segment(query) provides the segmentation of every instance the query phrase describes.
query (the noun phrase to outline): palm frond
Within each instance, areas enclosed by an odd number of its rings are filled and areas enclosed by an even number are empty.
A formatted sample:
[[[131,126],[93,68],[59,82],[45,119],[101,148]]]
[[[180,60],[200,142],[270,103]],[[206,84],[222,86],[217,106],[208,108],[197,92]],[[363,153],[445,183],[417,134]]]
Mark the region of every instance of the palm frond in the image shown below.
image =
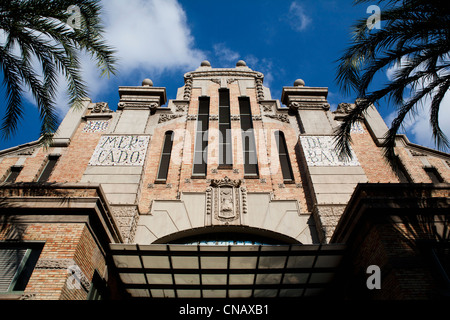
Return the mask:
[[[59,74],[63,75],[67,82],[69,97],[69,104],[76,107],[81,99],[87,96],[87,88],[81,73],[81,64],[79,56],[81,52],[86,52],[97,61],[97,66],[103,75],[109,76],[116,73],[115,65],[116,63],[115,52],[103,39],[104,30],[101,24],[100,13],[101,9],[100,0],[0,0],[0,29],[6,34],[6,40],[0,51],[0,62],[4,78],[3,83],[8,92],[8,102],[5,109],[5,115],[2,126],[3,137],[8,138],[14,134],[24,113],[21,98],[23,91],[22,85],[29,88],[32,93],[40,112],[41,126],[41,133],[43,140],[48,141],[56,130],[58,121],[54,99],[57,92]],[[80,29],[72,28],[67,24],[70,14],[66,9],[73,5],[80,7],[82,21]],[[21,52],[17,57],[11,53],[15,50]],[[32,63],[37,60],[38,65]]]
[[[449,148],[449,142],[439,127],[438,112],[443,99],[450,89],[445,79],[449,72],[450,42],[450,10],[445,1],[437,0],[382,0],[376,1],[356,0],[354,4],[375,3],[383,7],[381,18],[383,25],[380,30],[368,30],[365,19],[358,20],[353,27],[353,42],[338,61],[336,82],[345,94],[354,91],[361,102],[344,120],[336,132],[336,147],[341,156],[349,157],[351,138],[350,133],[351,125],[362,115],[369,106],[378,104],[383,99],[387,99],[397,110],[397,117],[394,121],[388,133],[385,148],[385,154],[388,159],[392,160],[393,145],[395,145],[395,135],[398,131],[407,114],[414,116],[418,111],[416,104],[426,96],[430,96],[432,100],[430,112],[430,121],[437,148],[444,149]],[[369,90],[376,75],[392,67],[396,68],[391,81],[380,89],[373,91]],[[411,93],[412,97],[408,101],[406,97]]]

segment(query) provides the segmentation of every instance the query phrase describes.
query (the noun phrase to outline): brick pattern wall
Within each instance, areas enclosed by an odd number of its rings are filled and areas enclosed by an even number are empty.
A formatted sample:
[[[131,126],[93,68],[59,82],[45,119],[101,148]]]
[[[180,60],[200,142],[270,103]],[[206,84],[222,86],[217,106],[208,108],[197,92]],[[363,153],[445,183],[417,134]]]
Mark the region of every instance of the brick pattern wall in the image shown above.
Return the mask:
[[[349,262],[352,264],[347,266],[347,270],[352,270],[342,278],[346,298],[357,299],[400,300],[407,299],[436,299],[436,280],[432,275],[428,266],[422,259],[421,254],[405,238],[406,226],[402,223],[395,224],[366,222],[357,236],[352,242],[352,246],[349,255]],[[379,266],[381,271],[381,289],[369,290],[365,284],[370,275],[365,272],[370,265]]]
[[[105,269],[105,260],[86,225],[79,223],[33,223],[26,226],[23,230],[23,241],[41,241],[45,242],[44,246],[39,258],[38,265],[44,261],[52,260],[57,261],[69,261],[73,260],[90,283],[96,268],[102,276]],[[88,292],[81,286],[70,286],[71,274],[63,262],[62,267],[43,266],[35,268],[24,292],[25,295],[30,295],[32,299],[41,300],[86,300]],[[0,241],[6,240],[7,228],[0,235]]]
[[[64,149],[64,154],[60,157],[48,181],[61,182],[78,182],[80,181],[94,151],[103,132],[83,132],[84,126],[86,125],[86,121],[82,121],[79,127],[74,135],[68,148]]]
[[[207,172],[206,179],[196,179],[192,177],[195,136],[197,121],[193,120],[184,121],[180,118],[163,124],[155,129],[148,151],[141,188],[139,203],[140,213],[149,213],[152,199],[165,200],[176,199],[178,192],[204,192],[209,185],[208,179],[221,179],[226,176],[231,179],[244,179],[244,172],[240,121],[232,120],[231,125],[233,136],[232,144],[233,154],[233,169],[218,169],[219,151],[218,120],[209,120],[209,126]],[[298,142],[295,129],[288,124],[273,120],[267,121],[254,119],[253,124],[257,149],[259,175],[258,179],[245,179],[245,186],[248,192],[272,192],[275,199],[298,199],[303,212],[307,211],[305,194],[295,152],[295,147]],[[295,184],[284,184],[276,145],[273,137],[276,130],[280,130],[284,132],[295,179]],[[155,183],[163,144],[164,133],[173,129],[175,136],[169,170],[166,184]],[[238,98],[240,94],[238,84],[233,83],[228,86],[230,93],[230,107],[231,115],[240,115]],[[211,83],[208,93],[210,99],[210,115],[218,115],[219,85]],[[193,88],[188,113],[188,115],[198,115],[198,97],[202,94],[201,89]],[[247,94],[250,98],[250,102],[253,116],[262,116],[257,102],[255,89],[247,89]]]
[[[360,123],[364,130],[364,133],[352,133],[352,140],[353,142],[352,147],[370,183],[398,183],[399,179],[390,166],[386,161],[384,157],[382,148],[377,147],[364,123]]]
[[[18,158],[8,158],[4,157],[6,158],[0,159],[0,182],[3,182],[7,177],[10,171],[11,166],[13,166],[18,160]]]

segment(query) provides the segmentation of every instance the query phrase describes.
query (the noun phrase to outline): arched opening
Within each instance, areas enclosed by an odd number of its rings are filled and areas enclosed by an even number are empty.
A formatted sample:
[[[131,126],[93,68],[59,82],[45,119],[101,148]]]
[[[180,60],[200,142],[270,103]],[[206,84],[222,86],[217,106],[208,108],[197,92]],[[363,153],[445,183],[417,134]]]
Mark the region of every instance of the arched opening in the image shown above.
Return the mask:
[[[209,245],[278,245],[301,244],[298,240],[283,234],[264,229],[241,226],[211,226],[209,227],[195,228],[174,233],[160,238],[153,242],[153,244],[176,244]]]

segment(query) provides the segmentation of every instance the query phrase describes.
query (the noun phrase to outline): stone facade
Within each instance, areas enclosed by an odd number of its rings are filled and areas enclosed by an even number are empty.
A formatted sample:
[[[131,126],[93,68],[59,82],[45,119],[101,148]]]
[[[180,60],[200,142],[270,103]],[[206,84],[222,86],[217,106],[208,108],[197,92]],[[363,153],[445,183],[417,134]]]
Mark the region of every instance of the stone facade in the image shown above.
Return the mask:
[[[6,206],[11,202],[32,209],[28,204],[34,197],[27,188],[41,188],[42,202],[36,207],[51,210],[51,214],[41,213],[42,218],[29,220],[25,227],[19,218],[14,226],[20,229],[24,240],[45,242],[41,255],[23,295],[40,299],[86,299],[95,269],[105,279],[108,262],[107,242],[147,245],[158,243],[182,243],[195,236],[212,235],[218,230],[217,240],[231,240],[238,234],[282,244],[328,244],[335,235],[335,231],[358,185],[370,183],[398,184],[402,179],[384,160],[381,147],[387,127],[375,108],[371,108],[363,119],[352,128],[352,161],[339,159],[333,147],[334,131],[354,104],[343,103],[334,111],[330,110],[327,88],[306,87],[302,80],[283,88],[281,100],[272,99],[269,88],[263,85],[264,75],[251,69],[241,62],[235,68],[217,69],[204,62],[199,68],[184,75],[184,83],[173,100],[167,100],[165,88],[155,87],[150,80],[144,80],[141,86],[119,88],[120,100],[116,111],[112,111],[106,102],[83,101],[83,108],[69,112],[59,128],[52,146],[45,150],[36,142],[0,151],[0,177],[4,182],[15,167],[21,169],[13,184],[5,182],[1,186]],[[426,169],[434,169],[443,184],[450,182],[450,158],[448,154],[410,143],[405,136],[399,135],[396,150],[400,162],[411,183],[432,183]],[[209,97],[209,121],[206,176],[193,175],[194,156],[196,149],[199,100]],[[241,133],[242,117],[240,105],[242,99],[249,100],[258,169],[257,175],[245,175],[244,139]],[[220,137],[219,90],[227,90],[229,96],[232,166],[220,166]],[[61,205],[71,198],[80,208],[93,208],[85,217],[94,215],[99,222],[77,218],[76,223],[68,224],[49,218],[61,210],[70,210],[71,205]],[[166,178],[158,179],[164,152],[164,140],[167,132],[174,132]],[[292,172],[289,179],[285,178],[275,132],[282,132],[285,138],[287,163],[282,164]],[[67,288],[68,267],[76,264],[82,289],[73,291]],[[37,183],[51,156],[58,159],[46,182]],[[45,205],[48,197],[58,198],[62,203],[49,202]],[[14,197],[16,192],[25,196],[22,200]],[[62,188],[61,194],[54,192],[58,186]],[[2,239],[9,240],[4,232]]]

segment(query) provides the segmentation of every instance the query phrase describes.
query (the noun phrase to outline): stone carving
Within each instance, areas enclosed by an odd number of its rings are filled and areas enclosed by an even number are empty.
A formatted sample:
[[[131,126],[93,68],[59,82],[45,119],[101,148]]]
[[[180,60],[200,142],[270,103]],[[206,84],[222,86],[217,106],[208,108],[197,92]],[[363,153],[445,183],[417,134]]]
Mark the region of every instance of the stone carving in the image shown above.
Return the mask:
[[[109,121],[102,120],[94,121],[89,120],[88,122],[87,120],[85,127],[83,128],[83,132],[93,133],[98,132],[102,132],[106,131],[109,125]]]
[[[334,136],[301,136],[300,139],[306,160],[308,166],[358,166],[360,165],[354,152],[351,149],[352,156],[352,160],[347,161],[338,155],[335,149]]]
[[[257,101],[259,101],[264,100],[265,96],[264,98],[263,81],[263,77],[264,77],[262,73],[257,73],[255,81],[256,85],[257,97]]]
[[[267,117],[281,121],[281,122],[290,123],[288,116],[283,114],[275,114],[273,115],[269,114],[264,115]]]
[[[211,186],[215,187],[228,186],[236,187],[236,188],[240,186],[242,182],[240,181],[242,180],[233,180],[229,178],[226,176],[225,178],[221,179],[212,179],[211,184]]]
[[[184,115],[176,114],[161,114],[159,118],[158,123],[161,123],[169,121],[183,116]]]
[[[272,112],[273,110],[272,106],[270,105],[263,104],[262,106],[261,104],[263,112]]]
[[[350,112],[355,106],[355,105],[348,103],[339,103],[337,108],[336,111],[336,112],[341,113],[346,113],[344,114],[350,113]]]
[[[210,121],[218,121],[219,120],[219,116],[217,115],[210,115],[209,118]]]
[[[186,74],[185,77],[185,83],[183,99],[186,100],[190,100],[192,88],[193,81],[192,76],[191,74]]]
[[[187,115],[187,120],[197,120],[197,115]]]
[[[100,103],[95,103],[94,107],[92,108],[91,113],[109,113],[114,112],[108,108],[108,103],[104,102],[98,102]]]
[[[176,108],[176,112],[185,112],[185,106],[181,105],[177,105]]]
[[[125,243],[131,243],[133,242],[137,227],[137,223],[139,218],[138,210],[137,210],[136,206],[112,206],[112,211],[116,221],[117,221],[120,230]]]
[[[247,189],[245,187],[241,187],[240,190],[241,190],[242,202],[242,212],[243,214],[247,214],[248,210],[247,203]]]
[[[240,121],[240,115],[231,115],[230,117],[231,121]]]
[[[230,84],[236,81],[238,81],[238,79],[234,78],[228,78],[227,81],[228,84]]]
[[[211,186],[206,189],[206,196],[207,214],[214,212],[214,218],[219,221],[227,223],[239,219],[241,213],[247,212],[246,189],[240,187],[242,182],[241,180],[232,180],[227,177],[220,179],[211,179]],[[244,198],[245,200],[245,207],[244,204]],[[242,202],[242,209],[241,206],[241,200]]]
[[[159,107],[159,103],[155,102],[123,102],[123,101],[118,103],[118,110],[126,108],[133,109],[140,109],[147,108],[151,110],[153,113]]]
[[[43,259],[39,259],[35,267],[37,269],[66,269],[71,266],[75,264],[75,261],[72,259],[51,259],[41,258]]]
[[[233,194],[233,188],[229,187],[222,187],[220,190],[220,208],[218,211],[218,217],[221,218],[226,219],[233,218],[237,215],[234,211],[234,202],[235,202]]]
[[[212,187],[208,187],[206,190],[206,214],[209,215],[211,214],[212,210],[212,192],[213,188]]]
[[[221,85],[221,79],[220,79],[214,78],[216,79],[211,79],[209,80],[217,84]]]
[[[290,102],[289,107],[290,109],[297,110],[298,108],[309,109],[321,109],[326,110],[326,111],[330,109],[330,104],[326,102],[304,102],[292,101],[294,102]]]
[[[254,121],[262,120],[262,116],[260,115],[253,115],[252,118]]]
[[[144,162],[150,137],[148,136],[124,135],[108,135],[106,136],[102,136],[90,160],[89,165],[94,166],[112,166],[116,165],[135,166],[142,166]]]

